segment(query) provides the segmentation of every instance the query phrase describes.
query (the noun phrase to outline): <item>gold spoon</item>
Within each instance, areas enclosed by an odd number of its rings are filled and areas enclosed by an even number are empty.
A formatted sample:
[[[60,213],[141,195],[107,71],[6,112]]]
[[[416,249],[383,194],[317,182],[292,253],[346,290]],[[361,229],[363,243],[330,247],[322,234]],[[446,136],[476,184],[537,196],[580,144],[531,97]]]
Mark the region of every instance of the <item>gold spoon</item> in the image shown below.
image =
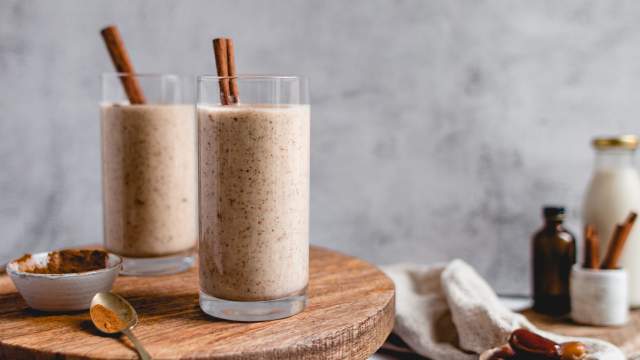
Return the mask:
[[[92,300],[90,309],[90,313],[93,324],[101,331],[109,334],[121,332],[125,334],[131,341],[143,360],[151,360],[151,356],[144,348],[139,340],[134,335],[131,330],[138,322],[137,313],[130,303],[120,296],[109,292],[96,293]]]

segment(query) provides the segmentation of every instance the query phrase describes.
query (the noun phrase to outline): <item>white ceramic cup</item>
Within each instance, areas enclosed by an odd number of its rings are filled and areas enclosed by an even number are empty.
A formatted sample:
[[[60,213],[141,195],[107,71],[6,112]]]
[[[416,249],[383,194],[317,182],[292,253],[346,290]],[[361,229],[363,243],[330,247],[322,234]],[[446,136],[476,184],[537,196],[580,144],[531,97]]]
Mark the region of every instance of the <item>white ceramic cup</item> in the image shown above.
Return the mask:
[[[629,311],[627,272],[623,269],[605,270],[595,270],[583,268],[576,264],[572,269],[570,283],[571,305],[571,317],[577,323],[600,326],[616,326],[623,325],[628,321]]]

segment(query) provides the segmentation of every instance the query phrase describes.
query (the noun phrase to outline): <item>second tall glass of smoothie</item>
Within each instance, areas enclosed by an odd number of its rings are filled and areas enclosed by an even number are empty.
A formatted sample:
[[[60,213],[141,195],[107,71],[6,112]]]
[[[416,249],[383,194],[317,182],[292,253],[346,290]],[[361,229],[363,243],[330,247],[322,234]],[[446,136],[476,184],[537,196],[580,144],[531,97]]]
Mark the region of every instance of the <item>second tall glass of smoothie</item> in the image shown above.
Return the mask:
[[[104,240],[106,249],[124,257],[123,273],[131,275],[155,275],[179,272],[190,267],[194,261],[194,251],[197,239],[197,210],[195,119],[192,101],[184,102],[183,95],[188,79],[175,75],[137,75],[115,73],[103,75],[103,101],[101,107],[102,162],[104,227]],[[121,81],[128,81],[127,77],[135,77],[145,93],[146,104],[130,104],[122,90]]]
[[[198,88],[199,217],[200,224],[199,251],[200,304],[203,311],[215,317],[241,321],[256,321],[278,319],[296,314],[304,308],[308,281],[309,242],[309,173],[310,117],[306,82],[303,78],[290,76],[241,76],[237,78],[240,100],[237,104],[221,105],[219,100],[219,82],[230,80],[214,76],[199,77]]]

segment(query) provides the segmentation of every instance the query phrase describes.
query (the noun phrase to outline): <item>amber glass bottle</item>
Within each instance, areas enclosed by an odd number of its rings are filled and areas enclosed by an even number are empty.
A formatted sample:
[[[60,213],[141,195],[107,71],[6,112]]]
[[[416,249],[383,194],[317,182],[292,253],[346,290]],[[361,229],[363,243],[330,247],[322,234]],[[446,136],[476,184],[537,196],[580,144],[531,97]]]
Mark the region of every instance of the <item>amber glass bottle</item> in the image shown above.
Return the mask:
[[[534,234],[532,242],[533,284],[534,310],[541,313],[557,316],[570,312],[569,283],[570,270],[576,261],[576,245],[575,238],[568,230],[563,227],[563,223],[565,216],[565,207],[544,207],[543,211],[545,222],[544,227]]]

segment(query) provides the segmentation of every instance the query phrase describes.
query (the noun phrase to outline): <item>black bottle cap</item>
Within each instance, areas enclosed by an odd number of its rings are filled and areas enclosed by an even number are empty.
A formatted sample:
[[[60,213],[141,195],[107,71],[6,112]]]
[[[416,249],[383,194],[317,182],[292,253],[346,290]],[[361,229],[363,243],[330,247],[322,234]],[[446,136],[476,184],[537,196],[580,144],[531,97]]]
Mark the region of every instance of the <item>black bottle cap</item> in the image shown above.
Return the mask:
[[[545,218],[558,219],[564,219],[566,211],[564,206],[545,206],[543,209],[543,213]]]

